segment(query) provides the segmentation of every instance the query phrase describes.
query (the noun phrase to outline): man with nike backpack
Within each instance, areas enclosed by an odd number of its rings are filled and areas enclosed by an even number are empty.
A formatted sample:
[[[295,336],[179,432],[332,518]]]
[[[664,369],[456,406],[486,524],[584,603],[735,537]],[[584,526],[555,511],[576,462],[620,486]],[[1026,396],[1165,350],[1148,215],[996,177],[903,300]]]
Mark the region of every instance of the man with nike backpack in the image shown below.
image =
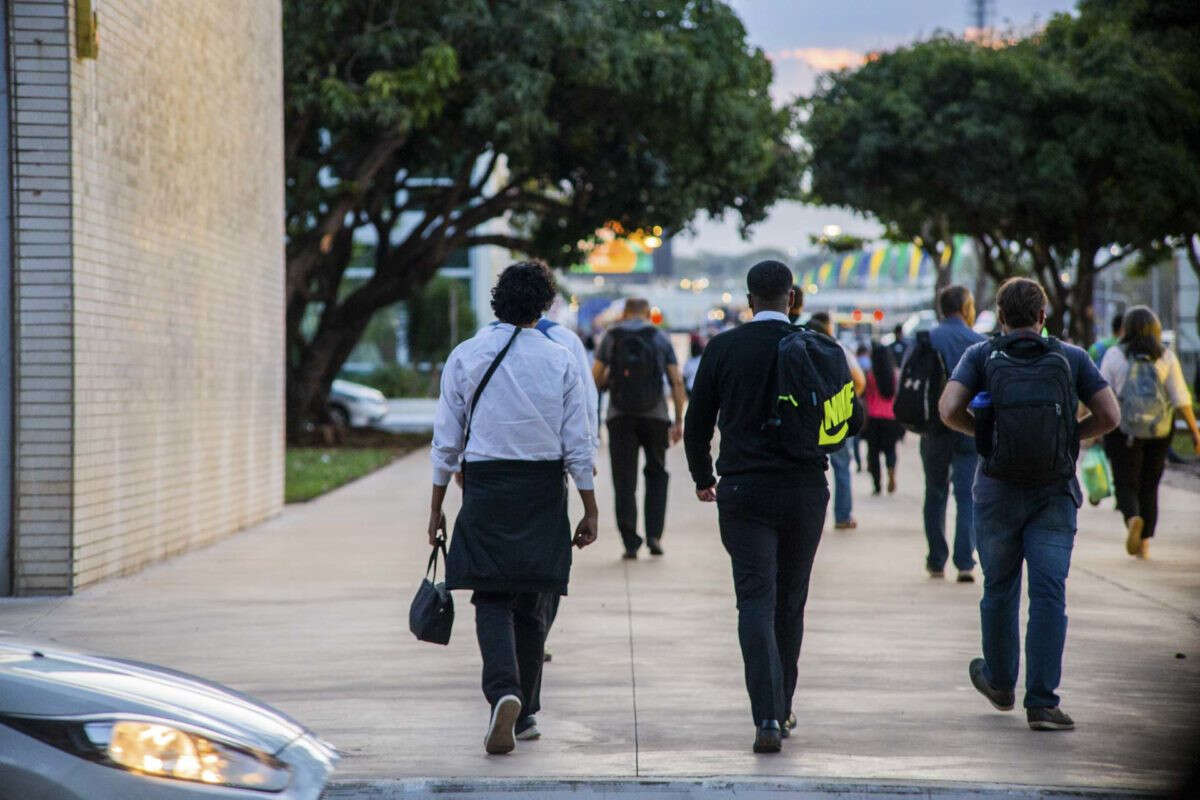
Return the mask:
[[[1116,397],[1084,350],[1040,335],[1045,319],[1046,295],[1037,281],[1015,277],[1001,285],[996,299],[1003,336],[968,347],[951,376],[938,405],[943,420],[951,429],[974,436],[980,456],[974,487],[974,525],[985,590],[980,604],[983,655],[969,664],[970,682],[999,710],[1012,710],[1020,657],[1019,622],[1022,565],[1029,571],[1029,616],[1026,634],[1026,690],[1024,698],[1028,725],[1032,730],[1071,730],[1075,722],[1059,707],[1058,689],[1066,631],[1065,586],[1082,495],[1074,473],[1080,440],[1103,436],[1120,422]],[[1080,400],[1091,414],[1077,418]]]
[[[830,336],[790,325],[787,314],[793,295],[792,271],[778,261],[763,261],[751,268],[747,280],[753,321],[713,337],[701,358],[686,418],[684,444],[698,500],[717,503],[721,540],[731,559],[738,613],[738,632],[756,734],[753,749],[760,753],[776,753],[796,721],[792,712],[809,579],[829,500],[826,453],[838,448],[861,427],[862,410],[857,401],[843,350]],[[711,439],[719,419],[721,442],[715,477],[711,455]]]

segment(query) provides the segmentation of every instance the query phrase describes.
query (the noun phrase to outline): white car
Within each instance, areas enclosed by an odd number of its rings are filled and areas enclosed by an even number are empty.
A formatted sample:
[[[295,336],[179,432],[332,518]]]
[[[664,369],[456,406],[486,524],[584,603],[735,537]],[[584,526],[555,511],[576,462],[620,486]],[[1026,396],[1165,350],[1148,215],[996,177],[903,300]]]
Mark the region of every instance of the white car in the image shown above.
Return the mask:
[[[244,695],[202,679],[157,666],[29,643],[0,631],[0,800],[318,800],[338,758],[334,750],[293,719]]]
[[[344,380],[338,379],[333,382],[328,402],[331,416],[339,427],[366,427],[379,423],[389,411],[387,400],[381,392],[374,388]]]

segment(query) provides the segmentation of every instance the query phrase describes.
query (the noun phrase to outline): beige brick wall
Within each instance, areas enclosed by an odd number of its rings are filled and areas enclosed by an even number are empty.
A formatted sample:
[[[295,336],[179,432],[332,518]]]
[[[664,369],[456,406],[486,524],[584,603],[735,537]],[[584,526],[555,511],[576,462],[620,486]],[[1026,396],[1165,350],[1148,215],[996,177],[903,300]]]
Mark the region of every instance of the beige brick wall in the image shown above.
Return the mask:
[[[221,537],[281,510],[284,444],[282,82],[281,6],[279,0],[106,0],[99,4],[100,58],[71,61],[71,95],[75,400],[73,572],[76,588]]]
[[[205,543],[278,512],[283,500],[283,390],[281,14],[279,0],[105,0],[99,5],[101,50],[96,61],[73,58],[73,1],[33,0],[12,5],[14,70],[18,273],[17,533],[14,575],[17,593],[65,592]]]

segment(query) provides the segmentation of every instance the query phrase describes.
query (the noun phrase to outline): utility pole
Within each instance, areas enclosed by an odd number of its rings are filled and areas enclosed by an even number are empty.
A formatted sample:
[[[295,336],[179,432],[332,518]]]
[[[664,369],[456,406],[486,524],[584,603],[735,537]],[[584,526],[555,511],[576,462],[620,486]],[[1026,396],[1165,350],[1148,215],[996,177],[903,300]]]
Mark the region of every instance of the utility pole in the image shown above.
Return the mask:
[[[990,27],[993,0],[968,0],[972,26],[980,32],[984,31]]]

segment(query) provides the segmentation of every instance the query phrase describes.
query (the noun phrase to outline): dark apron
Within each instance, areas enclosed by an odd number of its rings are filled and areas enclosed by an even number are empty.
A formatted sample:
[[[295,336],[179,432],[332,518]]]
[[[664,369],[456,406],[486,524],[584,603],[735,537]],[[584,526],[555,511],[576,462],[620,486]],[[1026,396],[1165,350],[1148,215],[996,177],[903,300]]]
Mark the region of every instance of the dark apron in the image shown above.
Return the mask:
[[[446,566],[446,588],[518,593],[536,592],[566,595],[572,558],[572,539],[568,514],[568,494],[563,461],[534,461],[492,460],[463,464],[464,488],[463,504],[455,523]]]

